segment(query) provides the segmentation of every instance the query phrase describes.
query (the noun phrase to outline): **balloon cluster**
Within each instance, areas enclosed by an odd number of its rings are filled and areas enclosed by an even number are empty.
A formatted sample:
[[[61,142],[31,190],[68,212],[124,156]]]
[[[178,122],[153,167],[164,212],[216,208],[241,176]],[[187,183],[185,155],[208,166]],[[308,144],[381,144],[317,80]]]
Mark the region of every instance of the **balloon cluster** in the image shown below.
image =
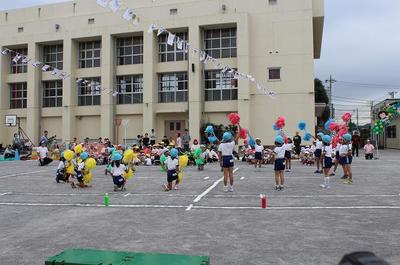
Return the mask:
[[[325,130],[329,131],[331,134],[330,136],[332,140],[332,143],[333,147],[336,147],[342,137],[347,134],[349,130],[349,126],[348,126],[352,116],[351,113],[347,112],[341,116],[343,123],[341,124],[332,119],[329,119],[324,125]]]
[[[91,183],[93,178],[92,175],[91,171],[96,167],[97,163],[95,159],[93,158],[88,158],[88,154],[85,152],[83,152],[83,148],[82,144],[78,144],[73,148],[73,152],[72,150],[67,150],[63,152],[63,156],[64,158],[68,163],[66,171],[67,174],[74,175],[75,173],[75,165],[73,161],[75,157],[77,157],[76,162],[76,164],[80,164],[83,160],[84,162],[85,166],[82,173],[83,173],[83,180],[85,185],[87,185]]]
[[[205,132],[207,136],[209,142],[213,144],[217,142],[218,140],[218,139],[215,134],[214,131],[214,129],[212,125],[208,125],[205,130]]]
[[[281,136],[284,140],[284,141],[286,144],[288,139],[287,137],[283,129],[284,129],[286,123],[285,118],[286,117],[280,116],[280,118],[279,116],[275,122],[272,127],[275,132],[276,132],[276,136]]]
[[[393,104],[387,105],[385,105],[384,109],[378,113],[377,118],[379,118],[375,121],[373,129],[373,133],[378,134],[376,135],[383,133],[386,127],[390,125],[394,119],[400,116],[400,102],[398,102]]]
[[[304,131],[304,133],[303,140],[308,141],[310,141],[312,138],[311,132],[310,134],[307,129],[307,125],[305,121],[300,121],[298,124],[298,128],[300,131]]]

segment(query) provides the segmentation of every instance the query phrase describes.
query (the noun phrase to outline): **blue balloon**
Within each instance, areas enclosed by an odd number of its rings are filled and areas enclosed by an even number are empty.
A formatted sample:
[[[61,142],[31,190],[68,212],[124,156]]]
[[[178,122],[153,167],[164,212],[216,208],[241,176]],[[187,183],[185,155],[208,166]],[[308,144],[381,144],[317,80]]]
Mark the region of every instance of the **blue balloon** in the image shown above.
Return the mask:
[[[275,137],[275,142],[280,143],[278,144],[283,144],[284,142],[284,138],[281,136],[279,135]]]
[[[325,130],[330,131],[330,125],[334,120],[333,119],[329,119],[329,120],[325,122],[324,126]]]
[[[298,125],[299,130],[305,130],[306,128],[306,123],[304,121],[300,121]]]
[[[273,124],[272,129],[273,127],[273,130],[277,131],[281,130],[275,125],[277,124]]]
[[[215,136],[210,136],[209,138],[208,136],[208,140],[210,143],[214,143],[218,141],[218,138]]]
[[[80,154],[80,157],[82,160],[86,160],[88,157],[88,153],[87,152],[83,152]]]
[[[206,133],[210,133],[210,134],[214,133],[214,130],[212,125],[210,125],[206,127],[205,132]]]
[[[306,133],[303,138],[303,140],[308,141],[310,141],[312,139],[312,135],[310,133]]]
[[[256,142],[255,141],[251,136],[248,141],[249,145],[251,146],[255,146]]]
[[[117,161],[122,160],[122,155],[119,153],[113,153],[112,155],[112,159],[113,161]]]

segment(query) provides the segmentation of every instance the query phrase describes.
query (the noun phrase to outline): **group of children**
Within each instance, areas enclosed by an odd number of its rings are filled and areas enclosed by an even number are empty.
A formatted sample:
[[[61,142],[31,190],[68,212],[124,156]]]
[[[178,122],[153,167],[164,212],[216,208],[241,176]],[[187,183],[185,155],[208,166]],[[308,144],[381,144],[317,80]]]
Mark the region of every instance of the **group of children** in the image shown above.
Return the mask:
[[[353,184],[351,167],[352,161],[352,155],[351,134],[346,134],[341,137],[340,143],[334,146],[332,144],[332,140],[331,136],[320,133],[315,138],[315,148],[314,153],[317,169],[314,173],[324,174],[323,182],[320,186],[323,188],[330,188],[330,177],[334,176],[339,164],[343,167],[345,184]],[[73,188],[79,187],[82,188],[88,187],[91,180],[91,174],[89,180],[85,179],[94,167],[89,165],[95,163],[93,158],[90,158],[88,152],[80,152],[68,150],[61,155],[61,159],[57,168],[56,180],[58,184],[61,181],[70,183]],[[293,145],[290,139],[285,139],[279,135],[275,137],[275,147],[272,149],[265,149],[261,142],[261,139],[256,139],[254,149],[254,166],[260,168],[263,163],[263,156],[265,152],[270,153],[274,164],[275,180],[275,189],[279,191],[284,190],[285,179],[284,172],[290,172]],[[199,154],[202,161],[207,161],[210,157],[214,161],[219,161],[224,175],[224,185],[223,190],[226,192],[233,192],[233,188],[234,180],[233,176],[234,158],[234,149],[239,136],[237,131],[234,136],[231,132],[225,132],[218,146],[218,154],[214,150],[212,154],[204,146],[200,146]],[[135,146],[123,152],[110,147],[108,159],[109,163],[106,169],[105,173],[112,176],[114,187],[114,191],[124,191],[127,180],[132,177],[140,151]],[[167,175],[167,183],[162,185],[165,191],[177,190],[180,182],[179,174],[183,173],[179,161],[179,150],[174,148],[169,149],[164,147],[159,155],[164,156],[165,160],[161,164]],[[199,164],[197,169],[204,170],[204,164]],[[88,159],[93,159],[89,164]]]

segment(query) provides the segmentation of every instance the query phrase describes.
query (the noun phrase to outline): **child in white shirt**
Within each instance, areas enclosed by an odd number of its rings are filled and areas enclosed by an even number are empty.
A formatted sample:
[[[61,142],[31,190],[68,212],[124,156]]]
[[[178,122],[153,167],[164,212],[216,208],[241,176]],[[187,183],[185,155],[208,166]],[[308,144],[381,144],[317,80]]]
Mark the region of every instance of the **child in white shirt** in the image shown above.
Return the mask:
[[[274,168],[275,174],[276,190],[281,191],[283,191],[284,187],[284,180],[285,160],[285,150],[283,146],[284,142],[284,140],[282,136],[278,136],[274,138],[276,139],[275,140],[274,157]]]
[[[264,147],[261,143],[261,139],[257,138],[256,140],[255,149],[255,167],[256,169],[258,165],[259,167],[260,169],[263,161],[263,157]]]
[[[169,152],[169,156],[168,156],[166,161],[165,162],[165,166],[167,170],[167,184],[163,184],[163,187],[166,192],[170,191],[174,188],[177,191],[179,182],[178,177],[179,169],[178,150],[174,148]],[[175,180],[175,184],[173,188],[173,183]]]

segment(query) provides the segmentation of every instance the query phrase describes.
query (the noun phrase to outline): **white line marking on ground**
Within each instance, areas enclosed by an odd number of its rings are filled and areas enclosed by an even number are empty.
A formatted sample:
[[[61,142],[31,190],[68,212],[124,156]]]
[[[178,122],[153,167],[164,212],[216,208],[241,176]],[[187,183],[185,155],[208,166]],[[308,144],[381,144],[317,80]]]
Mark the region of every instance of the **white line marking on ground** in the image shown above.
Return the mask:
[[[186,209],[186,211],[190,211],[192,209],[193,205],[194,204],[190,204]]]
[[[0,176],[0,179],[3,179],[11,177],[15,177],[19,176],[32,174],[44,172],[48,172],[48,170],[39,170],[41,171],[36,171],[21,173],[12,174],[10,175]]]
[[[196,203],[198,202],[206,195],[212,190],[222,181],[223,181],[224,177],[222,177],[216,181],[207,189],[201,194],[195,198],[193,202]],[[235,168],[233,171],[233,173],[236,173],[239,168]]]
[[[211,177],[206,176],[208,177],[204,177],[204,180],[207,180]]]
[[[2,196],[12,194],[12,192],[8,192],[4,193],[1,193],[0,196]]]
[[[303,210],[334,209],[340,209],[344,210],[351,209],[400,209],[400,206],[297,206],[285,206],[269,207],[265,209],[261,208],[262,207],[244,206],[193,206],[193,209],[239,209],[260,210]]]
[[[400,195],[392,194],[394,195],[379,195],[369,194],[349,195],[274,195],[266,194],[268,198],[320,198],[347,198],[368,197],[399,197]],[[208,197],[223,198],[255,198],[259,196],[260,195],[255,194],[231,195],[216,194],[218,195],[211,195]]]
[[[87,196],[104,196],[103,192],[98,194],[92,193],[63,193],[65,194],[57,193],[53,194],[49,193],[35,193],[11,192],[10,194],[14,195],[15,196],[41,196],[45,197],[49,196],[60,197]],[[120,195],[124,197],[139,196],[146,196],[144,197],[150,196],[152,197],[156,196],[173,197],[195,197],[198,195],[184,194],[169,194],[165,193],[153,194],[130,193],[126,194],[115,192],[109,192],[109,195],[116,196],[116,195]]]
[[[241,177],[240,180],[244,180],[245,178],[246,177]]]
[[[120,205],[111,205],[107,207],[114,208],[167,208],[171,209],[178,208],[195,209],[212,210],[219,209],[232,210],[318,210],[335,209],[339,210],[370,209],[400,209],[400,206],[298,206],[300,207],[292,206],[285,207],[285,206],[270,207],[263,209],[261,207],[247,206],[194,206],[189,205],[189,207],[182,205],[151,205],[129,204],[124,204]],[[20,203],[12,202],[0,202],[0,206],[24,206],[47,207],[51,207],[55,206],[60,207],[87,207],[97,208],[106,207],[102,204],[86,204],[78,203],[74,204],[52,203],[32,203],[18,202]]]
[[[53,206],[66,207],[96,207],[94,208],[102,207],[106,207],[102,204],[84,204],[80,203],[74,204],[50,203],[26,203],[20,202],[22,203],[6,202],[0,202],[0,206],[45,206],[49,207]],[[180,205],[151,205],[129,204],[124,204],[122,205],[109,205],[108,207],[113,208],[185,208],[188,206]]]

